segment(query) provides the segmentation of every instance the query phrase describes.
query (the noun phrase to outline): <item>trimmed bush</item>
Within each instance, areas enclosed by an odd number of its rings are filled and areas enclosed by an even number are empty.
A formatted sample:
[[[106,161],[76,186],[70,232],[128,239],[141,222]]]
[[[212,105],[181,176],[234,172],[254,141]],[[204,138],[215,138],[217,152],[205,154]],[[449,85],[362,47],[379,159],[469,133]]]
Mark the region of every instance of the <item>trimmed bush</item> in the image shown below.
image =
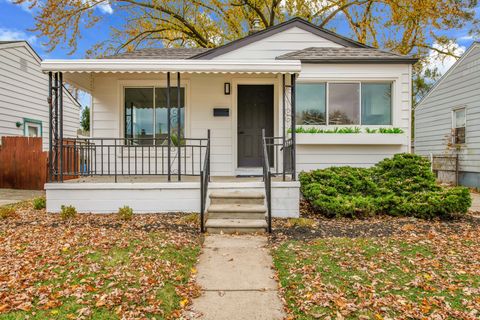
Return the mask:
[[[40,210],[46,208],[46,198],[44,197],[38,197],[33,200],[33,208],[36,210]]]
[[[118,218],[122,220],[131,220],[133,216],[133,209],[128,206],[125,206],[121,208],[120,207],[117,213]]]
[[[411,216],[425,219],[442,218],[449,218],[456,214],[467,212],[471,204],[471,199],[468,189],[463,187],[447,188],[442,188],[436,184],[435,177],[430,170],[430,163],[427,159],[411,154],[397,154],[392,158],[386,159],[371,168],[334,167],[300,174],[301,190],[304,197],[318,212],[328,217],[347,217],[356,218],[384,214],[396,216]]]
[[[65,220],[74,218],[76,216],[77,212],[76,208],[72,206],[68,206],[62,205],[60,214],[61,218]]]
[[[376,183],[398,194],[439,190],[441,189],[436,183],[436,179],[430,168],[430,161],[427,159],[414,154],[397,154],[392,158],[388,158],[381,161],[371,169],[372,171],[372,177],[375,182]]]

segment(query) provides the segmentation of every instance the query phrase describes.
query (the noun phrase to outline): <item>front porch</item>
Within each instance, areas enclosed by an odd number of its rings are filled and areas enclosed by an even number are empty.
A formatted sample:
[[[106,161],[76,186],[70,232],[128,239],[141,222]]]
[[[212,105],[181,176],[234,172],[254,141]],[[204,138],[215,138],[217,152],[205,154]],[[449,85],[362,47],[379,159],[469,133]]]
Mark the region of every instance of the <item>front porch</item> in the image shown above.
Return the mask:
[[[299,213],[299,184],[296,180],[295,157],[295,80],[300,68],[299,62],[252,62],[239,68],[239,63],[230,61],[170,61],[166,64],[158,61],[128,63],[108,61],[99,65],[89,61],[77,61],[71,64],[67,62],[44,62],[43,69],[50,74],[50,145],[49,182],[45,186],[47,193],[47,211],[58,212],[62,205],[72,205],[80,212],[111,213],[128,204],[136,213],[161,212],[200,212],[202,217],[209,205],[209,195],[216,191],[260,192],[265,195],[266,218],[269,222],[271,217],[296,217]],[[64,139],[61,92],[64,80],[90,92],[93,98],[90,138]]]

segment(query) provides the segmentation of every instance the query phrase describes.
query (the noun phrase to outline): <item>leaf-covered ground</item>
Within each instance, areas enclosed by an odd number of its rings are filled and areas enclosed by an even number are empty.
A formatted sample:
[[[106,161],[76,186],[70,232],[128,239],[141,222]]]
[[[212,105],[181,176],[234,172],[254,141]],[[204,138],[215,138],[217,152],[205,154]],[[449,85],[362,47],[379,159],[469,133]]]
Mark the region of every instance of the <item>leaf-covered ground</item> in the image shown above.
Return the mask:
[[[194,267],[200,248],[199,234],[186,215],[135,215],[131,221],[121,221],[114,215],[79,215],[68,221],[62,220],[58,215],[46,214],[44,210],[34,210],[27,204],[18,209],[16,215],[0,220],[0,319],[93,319],[140,318],[159,319],[179,317],[181,310],[199,291],[192,278],[195,271]]]
[[[405,218],[390,218],[357,221],[317,219],[301,221],[276,221],[276,231],[271,238],[275,265],[290,318],[304,319],[480,319],[480,219],[468,217],[459,221],[443,222],[431,222]]]

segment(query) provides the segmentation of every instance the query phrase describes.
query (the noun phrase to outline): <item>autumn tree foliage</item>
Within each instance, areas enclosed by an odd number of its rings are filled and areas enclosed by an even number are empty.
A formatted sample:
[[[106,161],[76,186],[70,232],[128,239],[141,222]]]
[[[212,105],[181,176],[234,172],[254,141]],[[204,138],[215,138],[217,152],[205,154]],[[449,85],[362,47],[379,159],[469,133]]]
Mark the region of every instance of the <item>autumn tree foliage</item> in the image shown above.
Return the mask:
[[[246,35],[255,19],[260,19],[262,29],[272,26],[295,16],[303,18],[319,26],[336,31],[339,22],[348,25],[352,37],[360,42],[376,47],[380,47],[402,54],[408,54],[423,58],[416,68],[418,90],[425,90],[427,85],[421,81],[424,74],[425,59],[431,51],[438,53],[440,57],[459,56],[452,45],[456,39],[445,34],[452,30],[467,30],[472,35],[478,35],[478,22],[475,16],[476,0],[326,0],[110,0],[16,0],[17,3],[30,3],[32,7],[37,7],[35,19],[35,31],[48,39],[47,47],[52,50],[64,43],[74,52],[81,37],[82,27],[93,28],[106,16],[98,8],[112,7],[117,15],[125,18],[122,26],[111,28],[109,36],[105,30],[105,40],[99,43],[86,54],[96,56],[123,51],[128,51],[145,46],[162,46],[170,47],[185,46],[211,48],[239,38]],[[435,70],[429,70],[431,77],[437,76]]]

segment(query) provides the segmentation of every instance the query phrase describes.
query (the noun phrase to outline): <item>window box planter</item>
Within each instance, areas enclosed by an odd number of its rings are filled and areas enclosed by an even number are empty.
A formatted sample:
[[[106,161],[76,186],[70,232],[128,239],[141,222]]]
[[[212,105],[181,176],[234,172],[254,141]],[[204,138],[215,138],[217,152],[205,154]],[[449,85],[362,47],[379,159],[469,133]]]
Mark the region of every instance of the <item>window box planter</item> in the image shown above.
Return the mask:
[[[364,133],[341,134],[337,133],[319,133],[315,134],[307,133],[296,133],[296,143],[299,145],[401,145],[408,144],[408,137],[405,133],[399,134]]]

